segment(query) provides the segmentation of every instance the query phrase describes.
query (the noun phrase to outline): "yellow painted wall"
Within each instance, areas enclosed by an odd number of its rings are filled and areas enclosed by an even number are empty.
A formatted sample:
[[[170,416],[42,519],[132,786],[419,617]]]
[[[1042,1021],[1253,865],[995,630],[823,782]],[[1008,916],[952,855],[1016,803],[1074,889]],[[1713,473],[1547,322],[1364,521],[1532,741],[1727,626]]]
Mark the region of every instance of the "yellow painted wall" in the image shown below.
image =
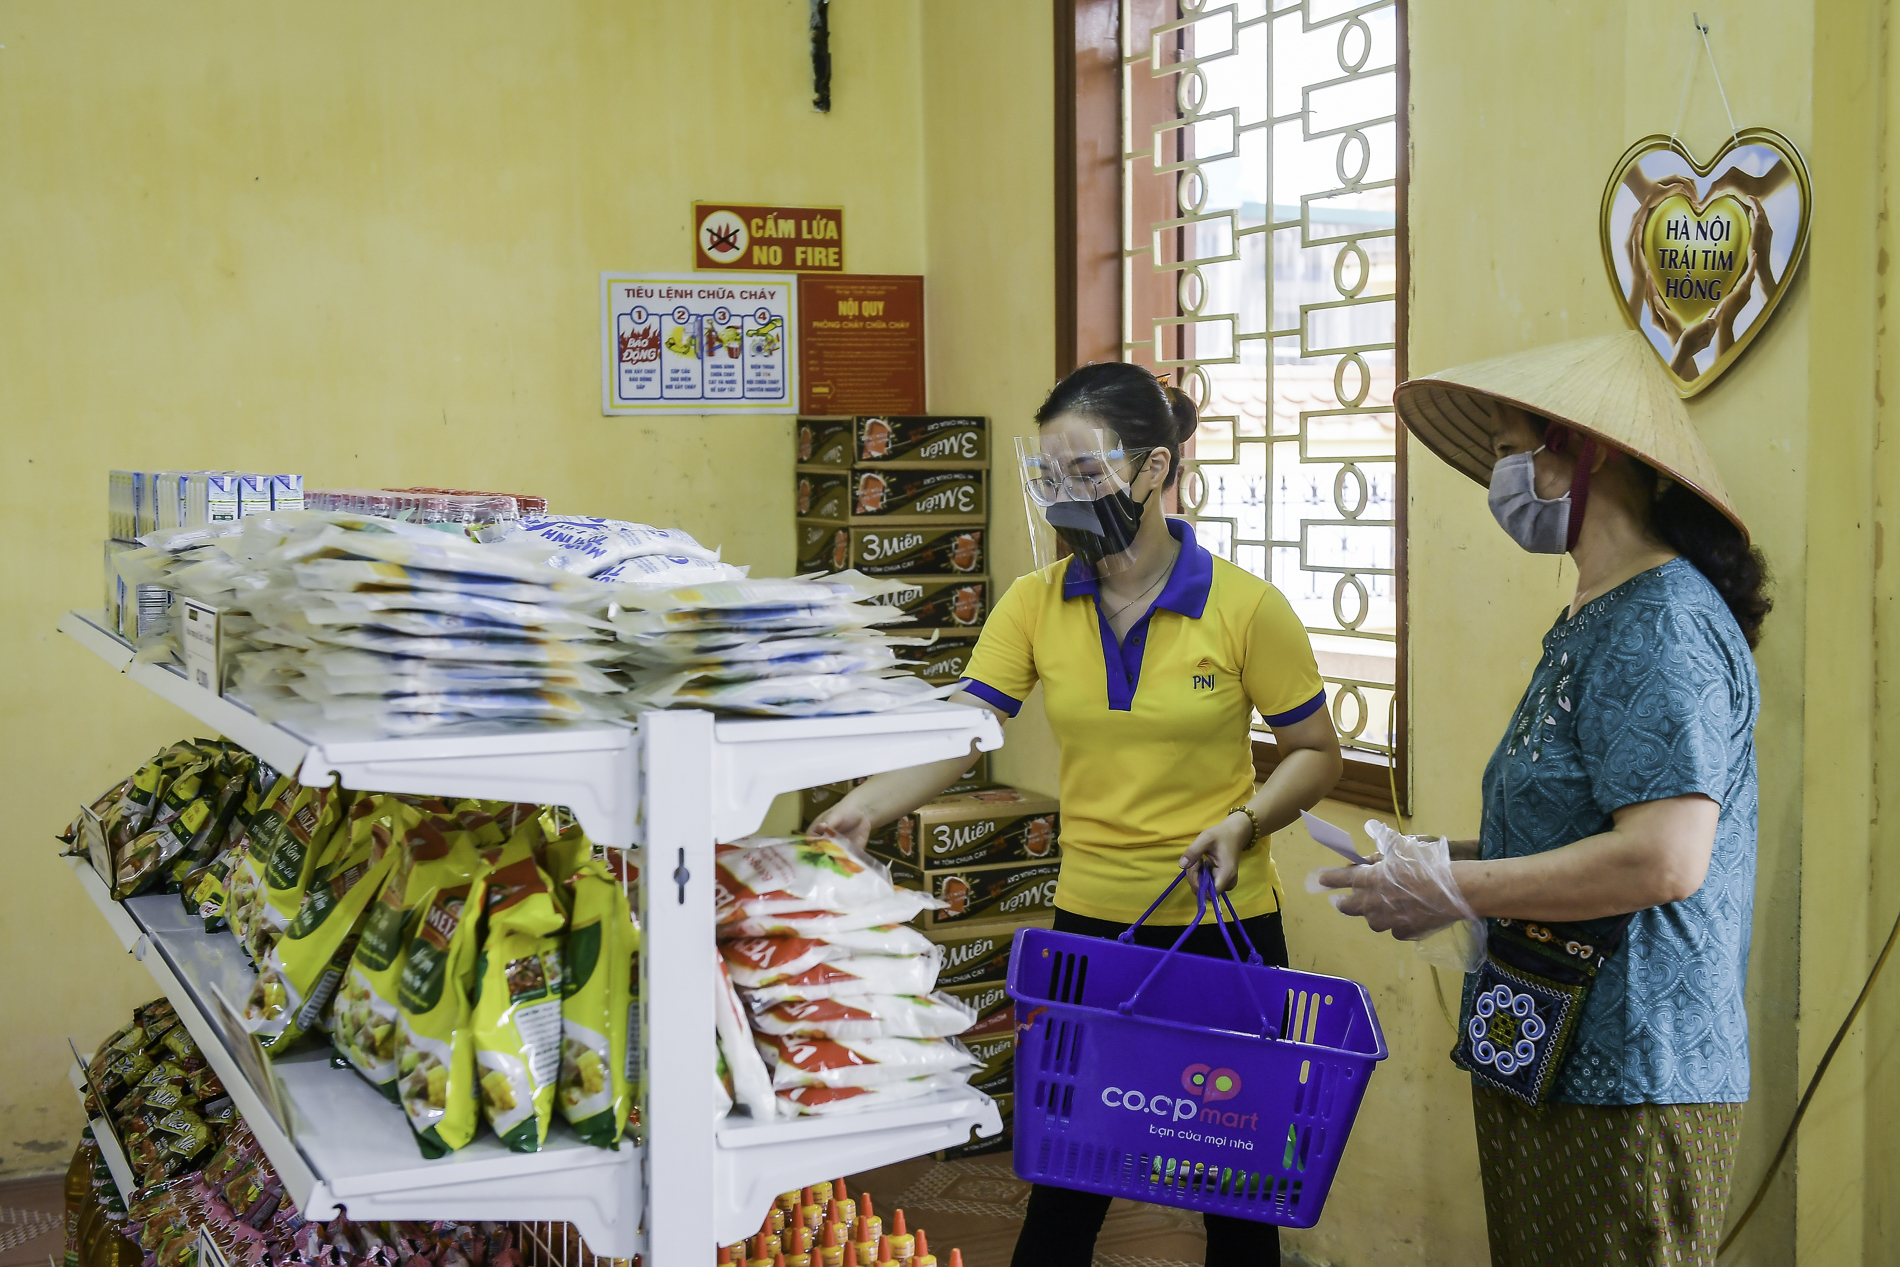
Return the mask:
[[[1891,771],[1893,727],[1878,724],[1879,690],[1894,674],[1873,606],[1895,610],[1876,531],[1900,473],[1877,428],[1886,411],[1875,370],[1893,365],[1882,316],[1887,254],[1882,160],[1891,158],[1893,106],[1885,3],[1715,0],[1702,5],[1738,124],[1777,127],[1808,153],[1818,188],[1810,261],[1771,326],[1722,382],[1689,407],[1778,578],[1777,605],[1757,657],[1765,701],[1757,737],[1762,793],[1757,900],[1749,991],[1754,1081],[1730,1215],[1752,1194],[1814,1065],[1858,989],[1900,896],[1877,862],[1884,837],[1874,770]],[[1621,326],[1598,247],[1597,204],[1611,165],[1629,141],[1673,127],[1693,37],[1687,8],[1621,2],[1447,0],[1412,4],[1412,369],[1416,373]],[[1528,676],[1542,633],[1574,587],[1574,572],[1520,552],[1493,525],[1480,490],[1415,444],[1411,450],[1411,648],[1417,829],[1474,835],[1480,770]],[[1389,1200],[1389,1218],[1329,1219],[1297,1243],[1334,1263],[1482,1263],[1486,1254],[1467,1094],[1442,1057],[1452,1037],[1404,948],[1348,948],[1323,913],[1294,921],[1293,941],[1374,984],[1395,1055],[1375,1081],[1341,1179],[1375,1185]],[[1893,1014],[1877,1006],[1841,1051],[1790,1164],[1727,1263],[1891,1263]],[[1705,63],[1699,67],[1680,134],[1698,155],[1713,156],[1730,129]],[[1400,1050],[1422,1033],[1425,1050]]]
[[[305,472],[313,486],[426,483],[542,492],[556,509],[680,525],[766,576],[791,568],[791,423],[784,418],[625,420],[599,414],[598,272],[608,268],[689,269],[694,198],[844,205],[854,271],[927,273],[921,7],[910,0],[836,0],[834,107],[828,116],[811,109],[806,0],[757,0],[722,6],[569,0],[294,4],[213,1],[184,5],[18,3],[0,6],[0,464],[22,537],[0,555],[1,764],[10,787],[8,909],[0,918],[0,1175],[64,1167],[80,1123],[64,1074],[64,1035],[95,1042],[153,990],[145,973],[122,956],[55,856],[51,836],[77,806],[191,725],[182,715],[127,688],[50,628],[61,608],[96,603],[107,467],[219,466]],[[1001,382],[1008,359],[953,350],[934,398],[959,408],[996,407],[955,398],[959,384]],[[954,287],[931,298],[947,324],[978,302]],[[1051,319],[1019,305],[1023,327],[1045,338]],[[960,283],[997,267],[974,254],[960,264]],[[1001,211],[953,187],[969,218]],[[1019,353],[1042,373],[1047,344]]]

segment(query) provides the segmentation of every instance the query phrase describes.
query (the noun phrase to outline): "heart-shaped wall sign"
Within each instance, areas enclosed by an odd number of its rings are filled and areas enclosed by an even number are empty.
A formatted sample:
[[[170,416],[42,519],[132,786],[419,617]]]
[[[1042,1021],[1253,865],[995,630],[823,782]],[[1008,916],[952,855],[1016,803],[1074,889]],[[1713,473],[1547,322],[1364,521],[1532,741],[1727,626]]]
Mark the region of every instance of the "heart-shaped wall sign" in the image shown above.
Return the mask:
[[[1748,129],[1734,135],[1710,164],[1699,164],[1679,141],[1666,136],[1650,136],[1633,145],[1619,161],[1606,188],[1601,209],[1602,249],[1626,317],[1647,337],[1682,396],[1692,396],[1711,386],[1768,322],[1799,267],[1807,241],[1812,203],[1810,179],[1805,162],[1790,140],[1768,129]]]

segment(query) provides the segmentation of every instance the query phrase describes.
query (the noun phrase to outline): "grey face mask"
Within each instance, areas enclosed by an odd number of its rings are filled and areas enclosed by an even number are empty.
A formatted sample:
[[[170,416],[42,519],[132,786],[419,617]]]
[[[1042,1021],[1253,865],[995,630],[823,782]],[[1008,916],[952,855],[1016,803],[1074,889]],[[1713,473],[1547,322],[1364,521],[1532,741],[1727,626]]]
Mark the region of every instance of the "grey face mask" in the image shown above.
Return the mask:
[[[1497,461],[1492,469],[1488,499],[1493,516],[1506,533],[1527,552],[1545,554],[1566,553],[1571,502],[1570,496],[1547,500],[1536,496],[1534,459],[1536,452],[1514,454]]]

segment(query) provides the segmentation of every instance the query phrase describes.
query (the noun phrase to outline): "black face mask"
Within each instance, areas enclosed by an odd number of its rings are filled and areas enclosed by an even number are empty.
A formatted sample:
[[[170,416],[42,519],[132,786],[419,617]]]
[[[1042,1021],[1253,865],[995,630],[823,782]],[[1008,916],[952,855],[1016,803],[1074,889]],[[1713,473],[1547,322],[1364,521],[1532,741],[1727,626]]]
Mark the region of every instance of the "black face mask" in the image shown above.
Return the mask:
[[[1059,538],[1078,557],[1093,567],[1107,558],[1127,550],[1135,539],[1148,498],[1137,503],[1125,490],[1119,490],[1089,502],[1059,501],[1045,507],[1045,517]]]

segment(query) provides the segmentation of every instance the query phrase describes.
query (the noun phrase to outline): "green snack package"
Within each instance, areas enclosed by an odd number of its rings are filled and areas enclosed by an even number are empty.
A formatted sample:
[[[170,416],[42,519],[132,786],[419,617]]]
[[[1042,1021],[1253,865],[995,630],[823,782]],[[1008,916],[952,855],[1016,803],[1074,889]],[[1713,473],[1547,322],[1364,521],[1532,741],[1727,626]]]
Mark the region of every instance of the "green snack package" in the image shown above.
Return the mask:
[[[310,882],[340,826],[345,825],[353,794],[335,786],[301,789],[279,821],[263,872],[261,915],[276,935],[281,935],[295,917]],[[252,946],[266,950],[255,931],[252,938]],[[261,963],[262,957],[254,948],[254,955]]]
[[[586,1142],[603,1147],[617,1147],[634,1099],[628,1073],[638,1060],[638,1008],[633,1006],[635,934],[626,893],[605,860],[592,860],[580,865],[566,881],[571,917],[566,947],[562,1008],[562,1058],[557,1098],[562,1116]]]
[[[367,914],[336,1005],[331,1038],[337,1050],[352,1066],[391,1100],[396,1102],[399,1046],[398,981],[419,910],[427,910],[439,887],[461,883],[472,877],[482,861],[471,834],[453,817],[433,816],[419,821],[408,828],[380,891],[369,900]]]
[[[199,798],[171,828],[181,842],[180,852],[170,865],[168,883],[180,893],[188,911],[194,909],[189,894],[196,881],[225,847],[232,822],[241,810],[254,758],[242,749],[224,749],[205,776]]]
[[[247,942],[261,896],[264,871],[281,828],[282,819],[301,789],[293,778],[279,774],[260,761],[246,796],[246,807],[240,815],[243,824],[242,849],[224,882],[223,916],[240,942]]]
[[[486,927],[474,975],[473,1033],[484,1117],[510,1150],[533,1153],[545,1142],[562,1061],[562,933],[567,916],[535,854],[543,839],[538,821],[531,820],[509,842],[483,883],[482,912]]]
[[[350,831],[336,833],[345,847],[331,849],[319,865],[295,917],[259,965],[257,979],[245,1009],[244,1021],[268,1051],[283,1050],[320,1026],[352,957],[372,897],[376,896],[396,859],[389,823],[377,819],[377,804],[390,798],[366,796],[357,800]]]
[[[417,921],[402,958],[397,994],[399,1022],[399,1096],[424,1157],[438,1157],[467,1145],[479,1125],[469,998],[479,946],[480,912],[488,864],[484,861],[468,881],[438,887]]]
[[[567,882],[593,855],[593,844],[577,823],[570,822],[557,834],[548,831],[550,815],[544,815],[537,825],[547,840],[539,852],[542,867],[556,887],[557,893],[565,904],[568,895]]]

